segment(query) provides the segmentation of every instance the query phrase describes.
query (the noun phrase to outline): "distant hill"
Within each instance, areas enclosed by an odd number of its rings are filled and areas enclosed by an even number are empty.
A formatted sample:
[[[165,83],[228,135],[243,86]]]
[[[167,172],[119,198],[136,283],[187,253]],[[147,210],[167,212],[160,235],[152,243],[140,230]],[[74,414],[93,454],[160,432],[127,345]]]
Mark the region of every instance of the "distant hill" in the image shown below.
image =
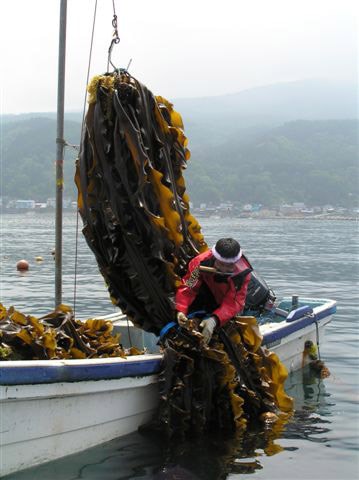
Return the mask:
[[[232,94],[209,97],[169,99],[182,115],[187,133],[191,141],[197,141],[197,133],[205,127],[225,135],[227,130],[231,131],[243,128],[278,125],[288,121],[299,120],[350,119],[358,118],[359,110],[358,86],[354,84],[343,85],[321,80],[304,80],[306,81],[284,82],[245,90]],[[37,117],[57,118],[53,111],[41,113],[30,113],[14,115],[9,114],[0,116],[4,123]],[[65,120],[82,122],[82,112],[67,111]],[[156,96],[162,92],[153,91]],[[219,139],[219,133],[214,137]]]
[[[231,117],[271,118],[279,121],[301,119],[358,118],[358,98],[357,85],[353,84],[343,85],[321,80],[306,80],[281,83],[248,89],[240,92],[226,95],[210,97],[179,99],[173,101],[180,110],[195,116],[201,112],[209,113],[213,112]]]
[[[48,118],[54,120],[56,120],[57,115],[56,112],[28,112],[30,113],[8,114],[4,114],[0,115],[1,120],[3,125],[14,123],[21,121],[28,120],[35,118],[37,119],[44,118]],[[67,121],[82,122],[82,112],[78,111],[73,111],[69,112],[65,112],[65,120]]]
[[[204,147],[197,151],[195,161],[188,165],[188,188],[191,193],[193,202],[230,200],[245,203],[261,203],[265,205],[277,205],[281,203],[303,202],[310,206],[329,204],[347,206],[355,206],[359,204],[358,120],[331,120],[309,121],[299,120],[245,137],[239,133],[227,139],[220,146]]]
[[[195,202],[230,200],[244,202],[258,202],[271,205],[283,202],[303,201],[309,204],[357,205],[358,199],[358,122],[357,95],[355,86],[340,86],[318,81],[307,81],[279,84],[253,89],[226,96],[174,100],[174,106],[182,114],[192,156],[186,174],[188,189],[191,199]],[[1,195],[16,198],[32,198],[42,201],[54,196],[56,115],[52,112],[40,114],[2,115]],[[65,139],[72,144],[79,144],[81,113],[77,112],[68,112],[66,116]],[[76,197],[73,181],[75,152],[66,148],[65,171],[65,195]]]
[[[173,99],[174,107],[182,114],[187,134],[192,145],[197,145],[198,143],[215,144],[226,138],[230,138],[232,134],[245,129],[249,132],[296,120],[358,119],[359,110],[358,85],[341,85],[319,80],[300,81],[275,84],[251,89],[228,95],[188,99]]]
[[[0,167],[2,171],[1,186],[1,191],[0,195],[14,198],[31,199],[42,201],[55,196],[56,121],[52,119],[35,117],[24,120],[13,121],[2,126],[2,154],[0,160]],[[73,183],[74,165],[76,154],[74,150],[66,148],[65,157],[64,177],[65,185],[65,194],[74,198],[75,192]],[[65,137],[69,144],[79,144],[81,123],[70,121],[66,122]]]

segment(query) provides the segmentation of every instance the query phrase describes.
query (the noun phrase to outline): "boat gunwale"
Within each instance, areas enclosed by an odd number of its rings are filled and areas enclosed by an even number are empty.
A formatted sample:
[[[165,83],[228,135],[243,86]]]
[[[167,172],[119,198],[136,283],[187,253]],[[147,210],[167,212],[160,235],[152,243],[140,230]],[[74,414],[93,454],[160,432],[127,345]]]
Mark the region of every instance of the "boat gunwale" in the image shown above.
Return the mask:
[[[328,321],[324,324],[331,322],[331,316],[336,313],[336,306],[337,302],[335,300],[325,299],[306,298],[308,297],[302,299],[302,303],[309,302],[323,302],[322,304],[314,306],[311,314],[305,314],[301,317],[293,321],[289,321],[286,319],[280,322],[271,322],[265,323],[260,326],[263,334],[263,340],[262,345],[265,346],[284,339],[297,332],[314,324],[323,324],[322,320],[329,317]],[[284,302],[287,299],[283,299]]]
[[[119,357],[84,359],[38,360],[20,360],[0,361],[0,385],[4,386],[11,385],[41,385],[49,383],[79,382],[105,380],[109,380],[147,376],[159,373],[163,356],[160,352],[138,355],[134,355],[123,358]],[[260,326],[263,336],[262,346],[265,346],[288,338],[298,331],[306,329],[316,323],[320,327],[331,321],[331,317],[336,311],[336,301],[327,299],[317,299],[303,298],[302,301],[324,302],[313,307],[313,314],[304,316],[290,323],[285,319],[281,322],[266,323]],[[326,322],[320,321],[328,317]]]

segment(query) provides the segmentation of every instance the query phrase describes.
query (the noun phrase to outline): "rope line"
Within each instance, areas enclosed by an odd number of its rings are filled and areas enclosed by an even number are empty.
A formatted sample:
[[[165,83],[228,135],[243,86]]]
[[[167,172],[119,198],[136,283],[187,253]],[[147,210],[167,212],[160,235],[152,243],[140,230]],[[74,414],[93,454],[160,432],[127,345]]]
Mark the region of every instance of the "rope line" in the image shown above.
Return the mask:
[[[127,321],[127,328],[129,340],[130,345],[131,349],[133,345],[131,335],[130,328],[131,328],[129,324],[129,319],[130,318],[126,317]]]
[[[320,354],[319,341],[319,331],[318,320],[315,320],[316,330],[316,341],[317,345],[318,355],[319,361],[321,358]]]
[[[87,73],[85,94],[84,97],[82,117],[81,130],[80,141],[80,145],[78,148],[79,153],[78,157],[76,161],[78,161],[81,154],[81,151],[85,129],[85,116],[87,96],[87,86],[89,82],[90,71],[92,56],[94,37],[95,28],[97,12],[97,6],[98,0],[95,0],[92,28],[91,39],[89,54]],[[79,216],[79,211],[77,207],[76,227],[75,238],[75,249],[74,282],[74,293],[73,306],[74,318],[75,316],[76,309],[77,289],[77,271],[78,249],[78,244]]]
[[[74,293],[73,306],[73,310],[74,318],[76,318],[76,310],[77,280],[77,268],[78,248],[78,237],[79,217],[79,211],[77,208],[76,218],[76,222],[75,239],[76,237],[75,244],[75,259],[74,280]]]
[[[80,145],[74,145],[69,143],[65,141],[64,140],[64,145],[65,147],[69,147],[79,152],[80,150]]]
[[[83,139],[84,132],[85,116],[86,107],[87,95],[88,94],[87,90],[87,86],[89,82],[90,68],[91,66],[92,54],[94,37],[95,27],[97,12],[97,6],[98,0],[95,0],[95,5],[94,9],[93,22],[92,28],[91,41],[89,55],[88,67],[87,71],[86,86],[83,105],[82,124],[81,132],[80,153]]]

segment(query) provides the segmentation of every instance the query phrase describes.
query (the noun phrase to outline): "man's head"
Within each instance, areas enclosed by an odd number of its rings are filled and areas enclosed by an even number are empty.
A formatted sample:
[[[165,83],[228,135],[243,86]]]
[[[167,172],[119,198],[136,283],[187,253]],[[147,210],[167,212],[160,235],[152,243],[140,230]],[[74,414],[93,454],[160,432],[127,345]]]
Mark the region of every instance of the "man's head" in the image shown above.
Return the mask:
[[[232,273],[235,268],[235,263],[241,258],[242,254],[241,248],[239,243],[235,239],[231,238],[222,238],[217,241],[216,245],[212,248],[212,252],[215,259],[215,263],[214,266],[220,271],[224,273]]]

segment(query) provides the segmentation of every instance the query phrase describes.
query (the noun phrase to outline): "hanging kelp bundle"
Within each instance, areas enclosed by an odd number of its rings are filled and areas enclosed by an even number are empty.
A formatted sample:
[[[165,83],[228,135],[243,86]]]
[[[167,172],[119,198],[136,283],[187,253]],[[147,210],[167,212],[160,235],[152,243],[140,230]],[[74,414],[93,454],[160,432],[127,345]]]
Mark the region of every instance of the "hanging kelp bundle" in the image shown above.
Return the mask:
[[[170,300],[180,276],[184,273],[188,262],[194,255],[207,249],[197,221],[189,212],[189,199],[185,192],[185,186],[182,171],[189,157],[181,117],[163,97],[154,97],[149,90],[128,74],[114,74],[95,77],[89,86],[90,98],[82,150],[76,175],[76,181],[79,193],[78,204],[84,223],[83,231],[88,244],[95,254],[101,272],[107,283],[112,301],[121,308],[138,327],[158,334],[164,325],[173,320],[173,307]]]
[[[290,412],[293,407],[292,399],[284,392],[284,382],[288,374],[276,354],[260,347],[262,340],[255,317],[234,317],[222,329],[215,331],[209,348],[203,345],[203,338],[198,332],[199,319],[193,319],[188,330],[179,329],[165,340],[164,367],[159,379],[160,387],[160,401],[159,412],[154,422],[143,428],[160,429],[170,437],[188,433],[193,434],[209,429],[214,431],[223,430],[232,431],[245,428],[249,420],[257,419],[267,422],[277,421],[280,414],[283,421],[283,412]]]
[[[7,309],[0,303],[0,360],[27,360],[38,359],[42,360],[94,358],[123,357],[128,355],[142,353],[138,351],[124,350],[119,343],[120,334],[112,335],[113,326],[111,322],[100,319],[89,319],[84,322],[75,320],[71,308],[61,305],[54,311],[40,318],[24,314],[11,307]]]
[[[113,73],[93,78],[89,88],[90,96],[84,137],[76,175],[79,209],[84,224],[83,233],[98,262],[99,268],[107,283],[112,300],[138,327],[161,336],[161,341],[165,351],[164,369],[160,377],[160,425],[170,436],[178,432],[203,431],[211,426],[233,430],[244,426],[247,418],[291,408],[291,400],[284,394],[283,385],[286,375],[277,357],[265,354],[260,347],[261,339],[255,332],[256,321],[244,323],[235,319],[214,335],[211,345],[207,347],[199,328],[199,322],[194,318],[188,329],[178,328],[172,299],[179,280],[186,272],[189,260],[208,248],[201,233],[199,224],[189,212],[189,202],[182,173],[189,156],[181,118],[168,101],[161,97],[155,97],[148,89],[127,73]]]

